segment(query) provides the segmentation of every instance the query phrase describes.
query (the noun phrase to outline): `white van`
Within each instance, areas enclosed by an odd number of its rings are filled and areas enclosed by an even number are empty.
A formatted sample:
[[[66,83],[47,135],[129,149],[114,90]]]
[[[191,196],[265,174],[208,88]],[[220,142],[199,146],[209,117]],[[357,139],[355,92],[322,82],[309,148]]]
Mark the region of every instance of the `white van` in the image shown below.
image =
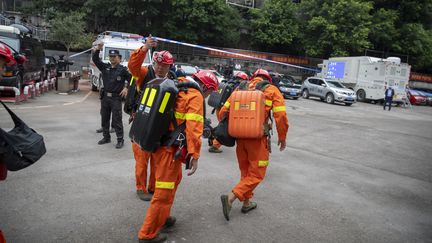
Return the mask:
[[[110,31],[106,31],[98,35],[98,36],[95,42],[93,42],[93,48],[100,43],[104,44],[103,48],[100,53],[100,57],[102,62],[109,63],[109,51],[114,49],[119,51],[122,58],[121,66],[122,65],[127,67],[130,56],[133,51],[137,49],[143,45],[143,36],[135,34],[119,32]],[[92,87],[92,91],[96,91],[103,86],[102,77],[101,73],[93,62],[90,56],[90,71]],[[150,51],[149,51],[143,63],[143,66],[147,66],[151,64],[151,55]]]

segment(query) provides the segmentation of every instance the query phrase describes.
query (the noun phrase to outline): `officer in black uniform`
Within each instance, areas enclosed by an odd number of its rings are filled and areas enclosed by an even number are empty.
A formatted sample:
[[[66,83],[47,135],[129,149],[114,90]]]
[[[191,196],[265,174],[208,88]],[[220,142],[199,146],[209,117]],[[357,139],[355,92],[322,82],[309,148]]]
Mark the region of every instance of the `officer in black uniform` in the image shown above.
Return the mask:
[[[103,139],[98,142],[99,145],[111,142],[109,130],[109,126],[111,114],[112,112],[112,126],[115,130],[117,137],[117,141],[116,148],[119,149],[123,147],[124,143],[124,137],[122,118],[122,97],[126,97],[128,90],[128,83],[131,78],[131,76],[126,67],[120,65],[121,60],[121,56],[118,50],[109,50],[109,56],[110,64],[103,63],[99,57],[100,51],[103,47],[103,44],[99,44],[96,48],[92,57],[93,62],[101,72],[104,87],[101,93],[101,112],[103,135]]]

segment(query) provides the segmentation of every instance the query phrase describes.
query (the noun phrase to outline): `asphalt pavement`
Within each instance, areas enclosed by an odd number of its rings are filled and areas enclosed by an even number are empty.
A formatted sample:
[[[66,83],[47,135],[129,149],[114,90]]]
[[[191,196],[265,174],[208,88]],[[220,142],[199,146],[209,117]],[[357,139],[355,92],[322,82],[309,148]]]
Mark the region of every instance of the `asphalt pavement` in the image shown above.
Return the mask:
[[[272,137],[273,151],[265,180],[256,188],[254,199],[259,207],[247,214],[240,213],[241,203],[234,204],[229,223],[224,219],[219,196],[229,192],[240,178],[234,148],[223,147],[223,154],[209,154],[207,140],[203,141],[198,171],[190,178],[184,173],[172,210],[178,221],[169,234],[168,242],[399,242],[432,242],[432,107],[419,107],[409,108],[393,107],[391,111],[383,111],[382,106],[358,102],[350,107],[338,104],[330,105],[314,99],[285,100],[290,124],[286,151],[280,152],[277,148],[276,134]],[[35,164],[21,171],[9,173],[6,181],[0,182],[0,227],[9,242],[137,242],[137,233],[142,223],[149,203],[139,200],[135,193],[134,161],[130,141],[126,141],[124,149],[115,149],[115,133],[111,144],[96,145],[101,136],[94,131],[100,127],[98,93],[90,91],[89,83],[82,80],[79,92],[68,95],[61,95],[51,92],[22,104],[10,106],[26,123],[45,137],[47,154]],[[9,129],[13,125],[4,109],[0,109],[0,127]],[[130,127],[124,114],[123,118],[126,138]]]

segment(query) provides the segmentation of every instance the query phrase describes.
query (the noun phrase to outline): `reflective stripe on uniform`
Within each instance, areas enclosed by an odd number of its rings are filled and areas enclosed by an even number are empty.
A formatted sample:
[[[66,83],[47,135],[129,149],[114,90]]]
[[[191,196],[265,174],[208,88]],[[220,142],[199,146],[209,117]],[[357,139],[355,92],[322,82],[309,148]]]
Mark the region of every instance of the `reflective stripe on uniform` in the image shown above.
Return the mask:
[[[275,106],[274,108],[273,106],[273,110],[272,108],[273,112],[277,113],[276,112],[286,111],[286,107],[284,106]]]
[[[136,78],[138,77],[132,76],[130,81],[129,85],[132,86],[134,80],[139,78]]]
[[[224,108],[225,106],[228,110],[230,107],[230,102],[226,101],[224,105]]]
[[[173,182],[168,182],[156,181],[156,183],[155,188],[160,189],[174,189],[175,185],[175,183]]]
[[[258,166],[260,167],[264,167],[268,166],[269,162],[268,160],[261,160],[258,162]]]
[[[187,113],[175,112],[175,118],[182,120],[190,120],[199,122],[203,122],[204,121],[203,116],[198,114],[192,113]]]
[[[267,100],[266,98],[265,103],[265,105],[268,106],[272,106],[272,101],[271,100]]]

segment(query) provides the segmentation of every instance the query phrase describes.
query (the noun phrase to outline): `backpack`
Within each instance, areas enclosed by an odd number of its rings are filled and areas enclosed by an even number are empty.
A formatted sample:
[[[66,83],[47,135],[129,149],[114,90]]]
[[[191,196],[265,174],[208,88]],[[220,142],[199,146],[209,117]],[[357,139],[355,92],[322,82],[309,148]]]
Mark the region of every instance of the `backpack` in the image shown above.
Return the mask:
[[[226,101],[230,96],[235,89],[239,84],[241,82],[239,82],[235,80],[231,80],[227,82],[221,82],[218,87],[217,91],[211,93],[208,99],[208,105],[216,109],[217,109],[221,108]]]
[[[137,88],[136,82],[137,78],[133,76],[132,77],[129,83],[127,96],[126,96],[125,100],[124,109],[123,107],[124,112],[130,115],[136,111],[138,107],[139,99],[142,94],[142,89],[138,91]],[[142,87],[146,86],[144,85],[149,82],[155,78],[154,69],[153,71],[152,65],[148,65],[148,71],[141,85],[141,87]]]
[[[188,88],[193,88],[201,90],[198,84],[194,82],[179,82],[169,79],[157,78],[147,83],[139,101],[138,108],[136,112],[136,116],[132,124],[129,135],[132,141],[140,145],[141,149],[150,152],[154,152],[159,146],[169,146],[173,145],[179,134],[182,133],[185,128],[185,122],[178,126],[174,114],[174,110],[178,93],[183,91],[186,92]],[[175,130],[172,132],[169,131],[170,122],[174,123]]]
[[[267,81],[262,81],[257,83],[255,90],[247,90],[248,82],[245,81],[239,84],[239,89],[233,92],[231,96],[231,101],[229,113],[228,130],[229,135],[235,138],[248,138],[250,139],[263,137],[269,131],[266,131],[265,118],[266,113],[265,106],[265,96],[263,92],[271,83]]]
[[[10,115],[14,122],[15,126],[11,131],[7,132],[0,128],[0,161],[4,162],[8,170],[15,171],[28,167],[40,159],[46,152],[45,144],[42,136],[28,126],[14,113],[1,101],[0,102]]]

